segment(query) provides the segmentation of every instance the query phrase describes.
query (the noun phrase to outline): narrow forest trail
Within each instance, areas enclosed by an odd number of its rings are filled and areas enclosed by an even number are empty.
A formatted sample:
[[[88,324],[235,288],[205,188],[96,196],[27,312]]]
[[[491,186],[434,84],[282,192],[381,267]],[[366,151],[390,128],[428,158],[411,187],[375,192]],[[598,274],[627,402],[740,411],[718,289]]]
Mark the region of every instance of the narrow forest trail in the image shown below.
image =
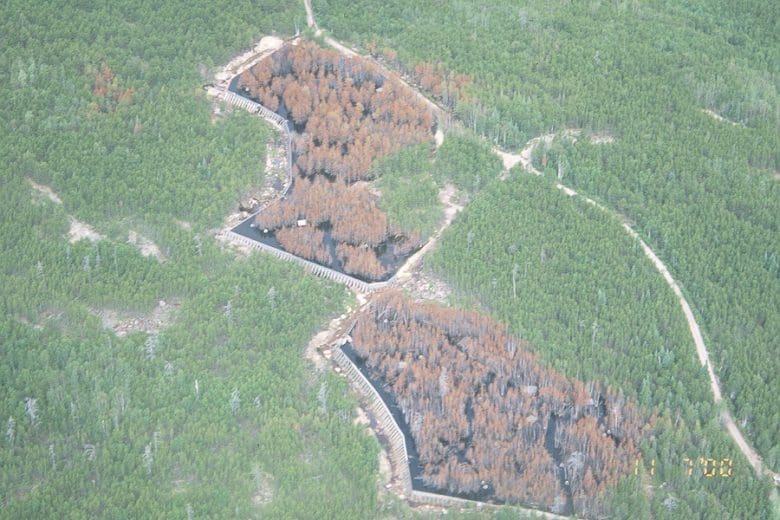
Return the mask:
[[[419,263],[422,257],[430,251],[435,245],[443,233],[452,222],[456,214],[464,208],[453,201],[455,190],[454,186],[447,184],[439,193],[439,199],[444,207],[444,218],[443,222],[423,247],[408,259],[396,273],[393,277],[394,284],[401,284],[410,277],[413,270]]]
[[[313,13],[310,0],[304,0],[305,7],[307,20],[307,26],[315,30],[315,33],[321,33],[316,23]]]

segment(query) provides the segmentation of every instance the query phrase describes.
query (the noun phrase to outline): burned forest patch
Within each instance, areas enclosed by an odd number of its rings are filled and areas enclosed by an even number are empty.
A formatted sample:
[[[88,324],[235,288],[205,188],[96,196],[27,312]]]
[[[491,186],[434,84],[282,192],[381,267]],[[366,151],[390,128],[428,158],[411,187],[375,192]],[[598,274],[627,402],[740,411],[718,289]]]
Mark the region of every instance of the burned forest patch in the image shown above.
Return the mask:
[[[481,500],[528,505],[564,514],[574,514],[590,518],[608,514],[606,496],[622,476],[628,475],[639,453],[638,444],[652,432],[654,418],[612,389],[595,382],[582,382],[543,367],[524,342],[511,337],[504,326],[481,314],[411,302],[395,290],[380,295],[358,314],[347,349],[351,358],[398,410],[396,420],[413,442],[410,470],[419,489]]]
[[[379,197],[363,181],[372,181],[371,163],[404,147],[426,142],[434,143],[435,119],[429,108],[404,85],[384,75],[376,65],[358,57],[348,57],[306,41],[283,47],[238,76],[232,87],[235,92],[252,99],[286,119],[292,132],[292,192],[271,203],[256,215],[251,225],[255,230],[253,238],[366,281],[387,280],[408,256],[422,245],[419,233],[402,229],[389,220],[379,206]]]

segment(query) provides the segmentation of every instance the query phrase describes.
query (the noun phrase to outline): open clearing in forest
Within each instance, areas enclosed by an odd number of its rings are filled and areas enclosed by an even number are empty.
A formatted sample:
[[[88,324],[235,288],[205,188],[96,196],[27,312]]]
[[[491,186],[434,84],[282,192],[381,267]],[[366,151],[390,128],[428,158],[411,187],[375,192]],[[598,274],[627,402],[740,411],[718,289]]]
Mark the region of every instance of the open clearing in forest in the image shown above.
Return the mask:
[[[151,240],[135,231],[131,230],[128,233],[128,243],[136,246],[144,257],[155,257],[159,262],[163,262],[167,259],[162,253],[159,247]]]
[[[494,146],[493,150],[501,159],[504,165],[505,170],[501,177],[502,181],[506,179],[510,169],[519,164],[527,171],[536,175],[543,174],[539,170],[535,169],[532,163],[532,153],[539,144],[549,145],[556,137],[562,137],[575,142],[584,130],[577,128],[567,128],[560,132],[544,134],[529,140],[519,153],[515,154],[506,152]],[[590,143],[595,145],[610,144],[615,142],[614,136],[607,132],[595,132],[587,134]]]
[[[78,220],[73,217],[70,217],[70,228],[68,234],[70,244],[71,243],[75,243],[83,239],[86,239],[92,242],[100,240],[104,237],[98,233],[89,225]]]
[[[161,300],[149,313],[131,312],[122,312],[107,308],[94,310],[93,314],[99,317],[104,328],[111,330],[118,336],[122,337],[134,332],[142,332],[151,335],[155,335],[170,325],[173,313],[180,307],[182,302],[176,298],[169,301]]]
[[[72,244],[84,239],[95,242],[105,238],[100,234],[90,225],[79,220],[72,216],[69,216],[70,227],[68,233],[68,240]],[[152,241],[144,236],[132,230],[128,232],[128,243],[135,245],[144,257],[154,256],[160,263],[166,259],[157,245]],[[28,178],[27,180],[35,190],[46,196],[50,201],[61,206],[62,201],[56,192],[46,185],[39,184]]]

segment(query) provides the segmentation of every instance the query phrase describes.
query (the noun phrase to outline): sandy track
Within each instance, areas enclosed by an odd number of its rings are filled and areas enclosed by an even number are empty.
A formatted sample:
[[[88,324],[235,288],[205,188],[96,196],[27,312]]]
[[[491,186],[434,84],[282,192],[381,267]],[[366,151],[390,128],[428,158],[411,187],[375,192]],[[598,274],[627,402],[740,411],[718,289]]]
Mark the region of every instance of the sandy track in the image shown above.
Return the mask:
[[[34,189],[39,192],[43,194],[52,202],[56,204],[62,204],[62,201],[58,195],[48,186],[37,183],[30,178],[27,178],[27,180]]]
[[[313,13],[310,0],[304,0],[305,9],[306,11],[307,23],[308,27],[312,28],[317,32],[319,32],[319,29],[316,23]]]
[[[721,403],[723,399],[718,379],[715,373],[699,326],[695,318],[692,310],[679,285],[674,279],[665,264],[630,225],[623,216],[609,209],[590,198],[581,194],[557,181],[556,187],[570,196],[579,196],[588,203],[607,213],[617,216],[628,234],[633,238],[638,241],[645,255],[653,264],[677,297],[689,328],[696,350],[701,365],[706,368],[710,384],[711,393],[716,404]],[[729,411],[724,407],[720,416],[726,430],[759,476],[765,473],[773,477],[778,477],[778,474],[763,468],[762,459],[742,435]],[[556,134],[545,134],[529,141],[521,153],[521,162],[527,171],[536,175],[542,174],[534,168],[530,161],[530,157],[533,150],[540,142],[550,142]]]
[[[446,229],[452,222],[456,214],[464,208],[453,200],[456,192],[455,188],[450,184],[446,184],[444,188],[439,192],[439,200],[444,206],[444,220],[442,224],[424,246],[407,260],[393,277],[393,282],[397,284],[401,284],[409,278],[412,272],[423,256],[434,247],[438,240]]]
[[[702,109],[702,112],[714,119],[718,121],[728,123],[734,126],[739,126],[744,127],[743,123],[736,122],[724,117],[710,109]]]

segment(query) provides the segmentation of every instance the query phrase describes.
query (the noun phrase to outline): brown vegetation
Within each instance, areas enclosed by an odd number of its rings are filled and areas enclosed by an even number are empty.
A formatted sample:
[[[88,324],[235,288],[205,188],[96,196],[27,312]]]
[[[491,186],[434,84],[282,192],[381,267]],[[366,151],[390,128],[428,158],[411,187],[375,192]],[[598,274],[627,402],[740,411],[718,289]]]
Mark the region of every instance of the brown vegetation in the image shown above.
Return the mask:
[[[377,197],[357,181],[369,179],[371,161],[408,145],[431,139],[434,118],[427,107],[402,85],[385,78],[376,66],[358,58],[348,58],[310,42],[304,42],[296,46],[285,47],[241,74],[238,87],[268,108],[291,118],[297,132],[293,138],[295,183],[292,195],[271,204],[256,217],[255,226],[274,233],[284,250],[328,265],[333,259],[324,240],[332,239],[344,271],[370,279],[380,279],[389,271],[379,260],[378,251],[385,250],[399,258],[419,246],[419,237],[406,235],[392,226],[377,206]],[[307,221],[303,228],[295,227],[301,218]]]
[[[306,227],[297,227],[283,228],[278,230],[275,235],[281,246],[290,253],[303,257],[315,260],[321,263],[328,264],[333,261],[330,253],[324,245],[324,231],[308,226]]]
[[[330,239],[334,241],[338,257],[346,273],[359,275],[364,278],[379,279],[388,272],[377,259],[376,250],[384,244],[396,241],[399,234],[388,224],[386,216],[377,207],[375,196],[363,185],[348,186],[338,181],[332,182],[318,175],[312,182],[298,178],[292,195],[282,200],[277,200],[256,216],[255,227],[273,232],[283,248],[292,253],[328,265],[334,261],[327,247],[324,229],[329,229]],[[413,241],[412,246],[420,242],[416,237],[404,237],[405,242]],[[394,252],[401,256],[409,251],[401,248]],[[305,226],[298,227],[298,220],[305,220]]]
[[[468,75],[451,73],[445,70],[441,64],[433,64],[425,62],[421,62],[415,66],[411,74],[421,88],[427,91],[436,99],[440,101],[446,106],[450,108],[454,108],[457,101],[463,97],[465,89],[471,82],[471,78]]]
[[[89,70],[89,73],[94,75],[93,87],[92,91],[94,98],[90,106],[91,112],[106,112],[114,110],[118,104],[126,104],[131,103],[136,91],[132,88],[125,88],[121,86],[119,80],[108,65],[103,64],[100,71]]]
[[[339,244],[336,249],[337,255],[342,263],[344,271],[349,274],[357,274],[365,277],[378,278],[385,273],[385,269],[381,264],[372,250],[370,250],[366,247],[357,247],[347,244]]]
[[[450,109],[454,108],[458,100],[465,96],[466,87],[472,83],[472,79],[469,75],[450,72],[445,69],[443,65],[426,62],[419,62],[412,67],[408,66],[399,60],[395,51],[389,48],[379,49],[375,42],[368,42],[367,47],[369,54],[375,58],[383,60],[395,69],[400,71],[434,98]]]
[[[504,326],[477,313],[412,303],[394,291],[379,296],[359,317],[352,332],[354,350],[365,360],[371,376],[391,392],[402,411],[417,446],[425,484],[450,492],[476,493],[489,488],[496,499],[556,509],[570,499],[577,514],[593,516],[603,513],[602,497],[607,489],[628,472],[638,453],[636,446],[653,422],[619,394],[594,382],[586,384],[542,367],[524,343],[509,336]]]
[[[434,121],[432,115],[425,105],[400,84],[386,79],[375,65],[358,58],[347,58],[334,51],[321,48],[311,42],[303,42],[298,45],[285,47],[241,74],[238,87],[268,108],[291,118],[300,134],[295,140],[296,167],[301,174],[310,176],[320,174],[350,182],[367,178],[371,161],[406,146],[430,140]]]

